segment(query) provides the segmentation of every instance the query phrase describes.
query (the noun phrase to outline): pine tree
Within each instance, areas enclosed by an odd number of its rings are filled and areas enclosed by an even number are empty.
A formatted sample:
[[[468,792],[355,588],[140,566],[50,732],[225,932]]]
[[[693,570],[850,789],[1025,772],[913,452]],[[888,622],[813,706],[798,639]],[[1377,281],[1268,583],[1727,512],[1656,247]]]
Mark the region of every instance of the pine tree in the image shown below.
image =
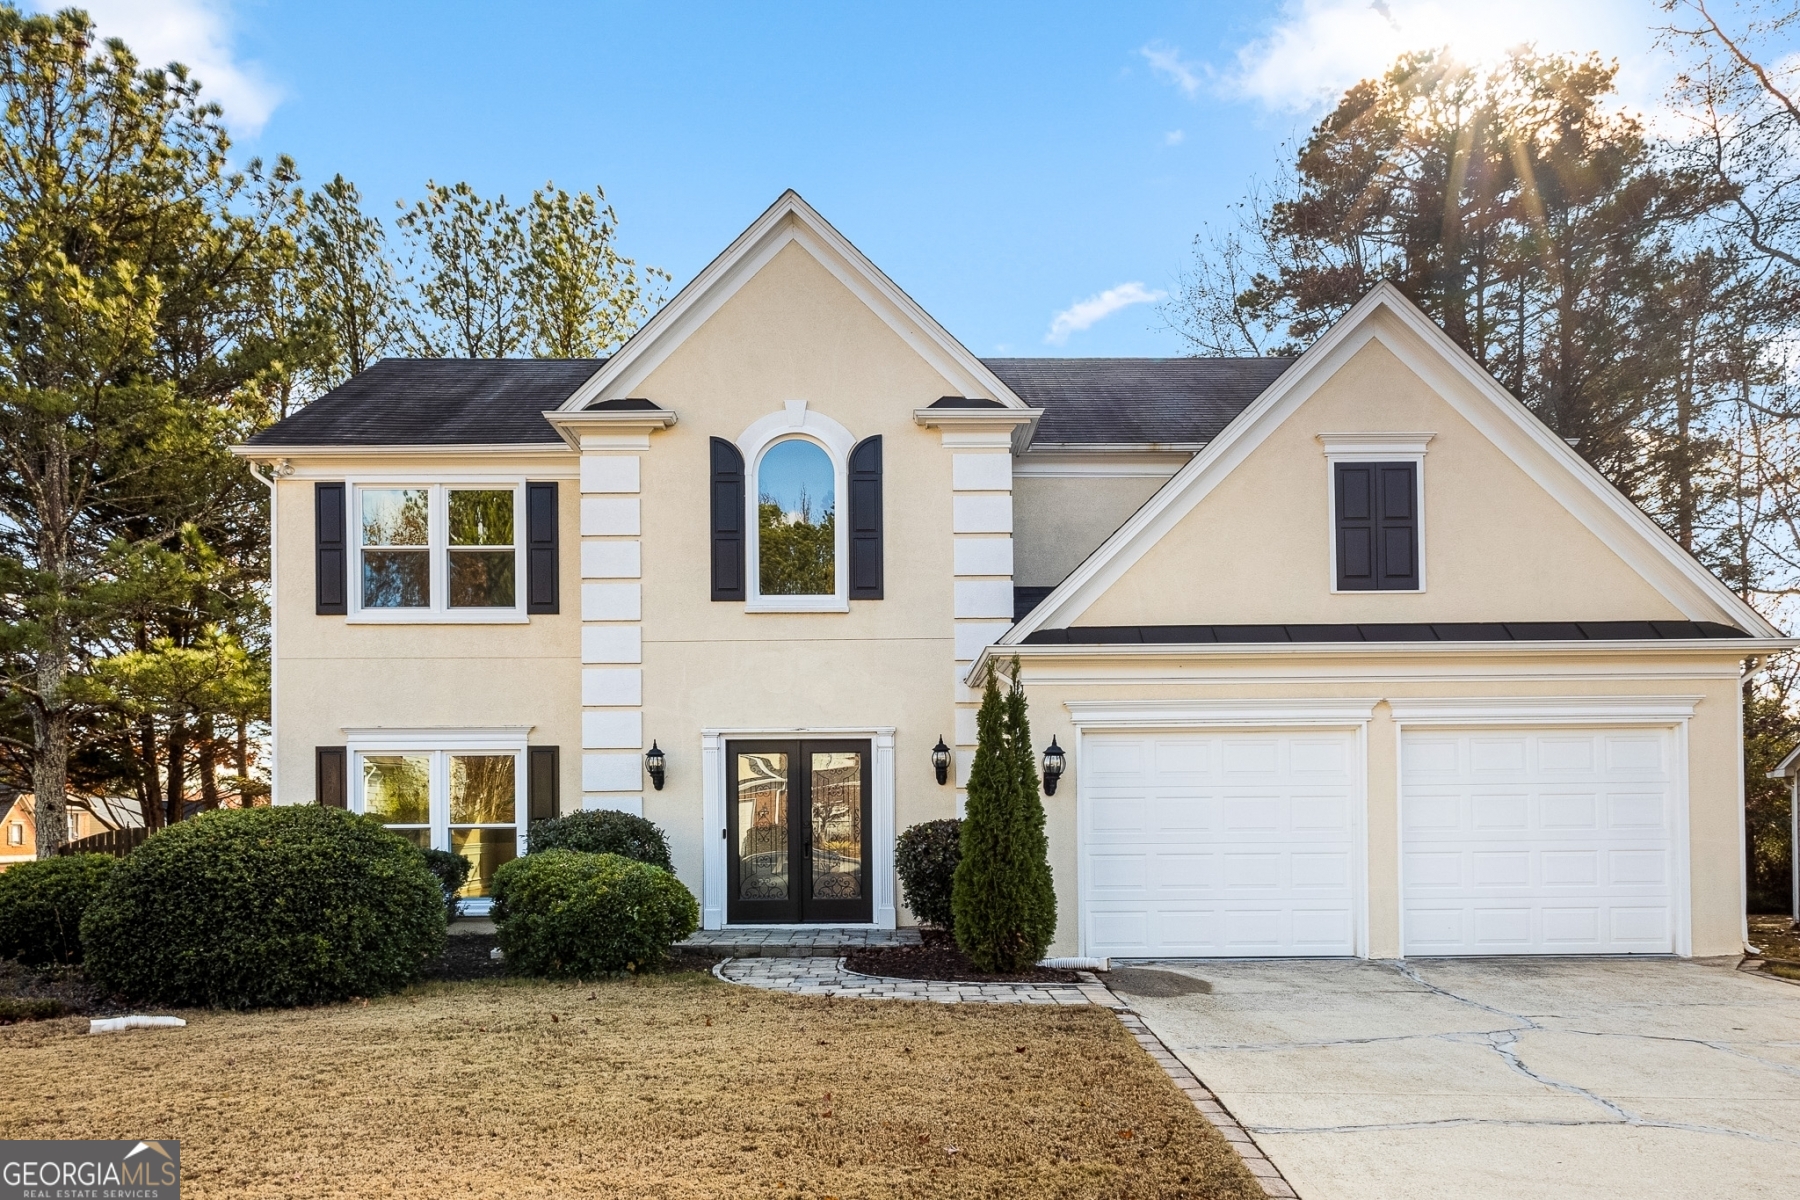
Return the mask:
[[[1047,857],[1045,825],[1024,696],[1015,662],[1011,690],[1003,697],[994,670],[989,671],[978,716],[978,745],[967,788],[968,799],[961,831],[961,859],[954,877],[952,904],[955,940],[976,966],[991,972],[1014,972],[1034,964],[1048,947],[1055,929],[1055,898]]]

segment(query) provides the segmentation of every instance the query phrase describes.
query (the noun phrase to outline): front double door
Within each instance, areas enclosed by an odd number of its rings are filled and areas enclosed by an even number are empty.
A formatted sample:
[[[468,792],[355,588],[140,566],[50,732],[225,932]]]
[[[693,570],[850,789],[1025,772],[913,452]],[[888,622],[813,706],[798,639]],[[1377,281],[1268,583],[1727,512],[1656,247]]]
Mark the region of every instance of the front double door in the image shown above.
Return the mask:
[[[859,923],[871,921],[869,832],[870,826],[869,742],[840,740],[755,741],[729,742],[727,921],[734,923]]]

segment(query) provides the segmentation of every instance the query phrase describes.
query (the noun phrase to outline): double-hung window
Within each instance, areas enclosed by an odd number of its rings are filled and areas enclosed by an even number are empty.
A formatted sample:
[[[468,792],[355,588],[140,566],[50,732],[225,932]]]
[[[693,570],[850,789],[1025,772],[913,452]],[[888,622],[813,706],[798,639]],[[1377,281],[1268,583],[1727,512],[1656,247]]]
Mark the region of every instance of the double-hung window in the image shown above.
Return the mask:
[[[451,851],[470,861],[471,873],[459,896],[478,902],[490,895],[494,870],[522,852],[523,751],[497,748],[462,750],[396,746],[393,750],[373,748],[357,750],[353,809],[372,817],[420,847]]]
[[[352,520],[356,560],[351,572],[356,614],[369,619],[400,619],[441,616],[472,620],[521,619],[522,504],[519,484],[475,484],[385,485],[357,485]]]

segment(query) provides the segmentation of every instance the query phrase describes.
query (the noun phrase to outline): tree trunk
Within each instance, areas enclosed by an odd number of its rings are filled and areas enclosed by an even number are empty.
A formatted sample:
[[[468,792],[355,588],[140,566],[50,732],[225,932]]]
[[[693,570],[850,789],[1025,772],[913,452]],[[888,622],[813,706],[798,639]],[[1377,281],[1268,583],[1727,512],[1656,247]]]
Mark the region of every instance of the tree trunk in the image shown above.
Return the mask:
[[[153,718],[147,715],[139,719],[139,736],[140,744],[137,751],[141,781],[140,788],[144,799],[143,816],[146,829],[152,832],[164,826],[159,775],[157,769],[157,737]]]
[[[202,806],[205,811],[215,811],[221,806],[217,781],[216,744],[212,714],[207,713],[200,716],[198,730],[198,769],[200,776]]]
[[[184,716],[172,719],[166,745],[168,760],[166,775],[166,821],[170,826],[180,821],[184,815],[186,776],[186,764],[185,759],[188,740],[188,731]]]
[[[68,839],[66,786],[70,735],[70,720],[67,708],[58,704],[49,705],[33,704],[34,745],[32,766],[36,855],[40,859],[52,858]],[[40,660],[37,680],[40,696],[54,696],[61,689],[61,663],[48,654]]]

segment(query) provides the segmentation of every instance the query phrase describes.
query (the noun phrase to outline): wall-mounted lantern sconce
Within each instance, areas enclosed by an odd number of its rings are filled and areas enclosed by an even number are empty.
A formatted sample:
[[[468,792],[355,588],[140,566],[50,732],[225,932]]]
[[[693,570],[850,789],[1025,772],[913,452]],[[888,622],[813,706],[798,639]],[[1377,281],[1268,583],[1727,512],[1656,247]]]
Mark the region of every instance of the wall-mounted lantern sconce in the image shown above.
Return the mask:
[[[1058,745],[1054,735],[1050,746],[1043,754],[1043,770],[1042,774],[1045,794],[1054,796],[1059,780],[1064,771],[1066,763],[1065,753]]]
[[[931,753],[931,760],[935,771],[938,784],[942,785],[946,783],[950,766],[952,761],[952,754],[950,749],[944,742],[941,735]]]
[[[653,747],[645,756],[645,766],[655,789],[659,791],[663,789],[665,780],[665,756],[653,738]]]

